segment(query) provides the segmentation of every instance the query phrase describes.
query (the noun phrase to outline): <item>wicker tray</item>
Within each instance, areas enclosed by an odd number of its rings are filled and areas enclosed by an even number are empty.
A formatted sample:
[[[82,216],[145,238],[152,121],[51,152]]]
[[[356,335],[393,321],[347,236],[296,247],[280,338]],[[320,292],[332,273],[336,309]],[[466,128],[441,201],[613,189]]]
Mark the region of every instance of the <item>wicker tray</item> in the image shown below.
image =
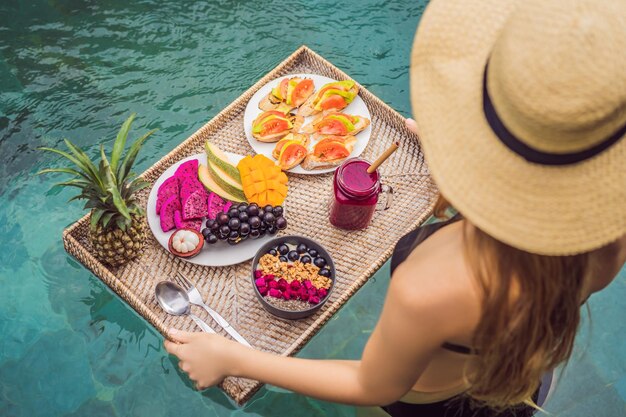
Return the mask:
[[[171,327],[192,331],[198,330],[189,318],[169,316],[159,308],[154,296],[154,285],[181,270],[194,281],[209,304],[218,311],[257,349],[287,356],[295,354],[368,279],[390,256],[395,242],[405,233],[420,224],[429,216],[437,190],[429,175],[417,137],[405,128],[404,118],[360,85],[360,94],[372,114],[372,137],[362,157],[372,160],[394,141],[399,141],[401,148],[380,168],[383,181],[394,188],[394,200],[391,209],[376,214],[370,227],[363,231],[349,232],[336,229],[330,225],[325,207],[332,185],[332,175],[289,175],[289,193],[285,204],[289,217],[288,233],[312,237],[326,247],[333,256],[337,270],[335,289],[330,300],[313,316],[297,321],[280,320],[266,312],[255,297],[249,278],[251,261],[228,267],[203,267],[181,261],[164,250],[153,237],[149,237],[143,254],[140,258],[119,268],[107,267],[94,257],[88,238],[89,215],[85,216],[63,232],[64,248],[89,269],[163,334]],[[255,92],[270,80],[292,73],[314,73],[340,80],[350,79],[347,75],[304,45],[285,60],[190,137],[141,175],[152,184],[167,167],[185,157],[202,152],[206,139],[216,143],[224,150],[240,154],[253,153],[243,131],[243,116],[246,104]],[[261,382],[240,378],[227,378],[220,387],[239,404],[246,402],[262,386]],[[210,317],[201,309],[194,306],[194,312],[210,323]],[[145,205],[149,190],[144,190],[140,196]]]

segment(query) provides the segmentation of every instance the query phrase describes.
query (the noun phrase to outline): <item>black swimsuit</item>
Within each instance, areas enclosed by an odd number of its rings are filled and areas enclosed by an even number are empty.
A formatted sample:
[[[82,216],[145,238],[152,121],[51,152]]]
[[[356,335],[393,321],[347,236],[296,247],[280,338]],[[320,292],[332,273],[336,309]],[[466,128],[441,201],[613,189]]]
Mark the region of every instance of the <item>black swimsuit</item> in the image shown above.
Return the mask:
[[[393,417],[406,417],[410,416],[429,417],[532,417],[536,410],[529,406],[523,405],[508,409],[499,413],[489,408],[476,408],[468,396],[461,394],[440,402],[425,404],[412,404],[399,401],[382,408]],[[423,226],[409,233],[400,239],[394,250],[391,261],[391,275],[399,264],[401,264],[420,243],[446,225],[461,220],[462,216],[458,214],[446,221]],[[469,347],[446,342],[445,341],[441,348],[461,354],[472,354],[473,350]],[[538,390],[533,396],[533,400],[537,400]]]
[[[449,224],[462,220],[462,216],[458,214],[448,220],[428,225],[419,228],[407,234],[399,240],[395,247],[391,260],[391,273],[392,275],[397,266],[403,262],[417,246],[441,228]],[[462,345],[444,342],[441,348],[461,354],[472,354],[472,349]]]

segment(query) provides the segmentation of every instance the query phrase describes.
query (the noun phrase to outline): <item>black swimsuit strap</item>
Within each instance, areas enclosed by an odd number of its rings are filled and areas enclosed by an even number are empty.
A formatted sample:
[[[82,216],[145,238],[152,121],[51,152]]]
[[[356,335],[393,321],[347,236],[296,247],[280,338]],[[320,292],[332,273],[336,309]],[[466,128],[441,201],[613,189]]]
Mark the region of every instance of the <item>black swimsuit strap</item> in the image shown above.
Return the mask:
[[[462,216],[459,214],[445,221],[422,226],[410,232],[399,240],[392,255],[391,264],[391,273],[392,275],[397,266],[403,262],[417,246],[438,230],[451,223],[462,220]],[[447,342],[443,342],[442,348],[456,353],[465,354],[472,354],[473,350],[468,347]]]

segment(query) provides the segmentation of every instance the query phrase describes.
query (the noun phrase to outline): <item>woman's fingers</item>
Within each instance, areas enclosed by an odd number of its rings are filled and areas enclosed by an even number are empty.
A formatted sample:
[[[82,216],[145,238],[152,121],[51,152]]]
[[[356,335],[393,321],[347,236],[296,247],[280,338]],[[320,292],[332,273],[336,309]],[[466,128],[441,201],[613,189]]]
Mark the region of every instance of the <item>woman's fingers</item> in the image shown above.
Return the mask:
[[[167,352],[175,356],[178,356],[178,349],[180,345],[176,343],[167,340],[164,341],[164,346]]]
[[[412,132],[416,134],[418,134],[418,129],[417,124],[414,119],[408,118],[407,118],[405,122],[407,128]]]
[[[172,328],[168,330],[168,335],[173,339],[181,343],[189,343],[195,337],[200,333],[183,331],[173,328]]]

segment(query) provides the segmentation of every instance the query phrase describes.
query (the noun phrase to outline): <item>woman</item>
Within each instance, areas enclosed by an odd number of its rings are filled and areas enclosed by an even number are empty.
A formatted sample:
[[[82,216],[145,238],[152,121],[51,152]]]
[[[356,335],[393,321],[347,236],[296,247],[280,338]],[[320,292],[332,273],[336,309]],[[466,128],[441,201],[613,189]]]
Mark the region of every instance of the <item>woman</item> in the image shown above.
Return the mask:
[[[422,19],[412,54],[411,85],[412,103],[417,123],[407,122],[408,128],[419,129],[428,165],[443,195],[462,215],[435,226],[418,229],[398,242],[392,261],[392,278],[381,316],[359,361],[315,360],[281,357],[249,349],[219,336],[172,331],[171,336],[181,343],[166,342],[167,350],[181,359],[180,366],[201,388],[217,384],[227,375],[251,378],[325,400],[363,405],[383,405],[391,415],[454,416],[530,415],[541,376],[570,356],[579,318],[580,305],[593,293],[609,284],[626,260],[626,58],[625,3],[588,0],[481,1],[433,0]]]

